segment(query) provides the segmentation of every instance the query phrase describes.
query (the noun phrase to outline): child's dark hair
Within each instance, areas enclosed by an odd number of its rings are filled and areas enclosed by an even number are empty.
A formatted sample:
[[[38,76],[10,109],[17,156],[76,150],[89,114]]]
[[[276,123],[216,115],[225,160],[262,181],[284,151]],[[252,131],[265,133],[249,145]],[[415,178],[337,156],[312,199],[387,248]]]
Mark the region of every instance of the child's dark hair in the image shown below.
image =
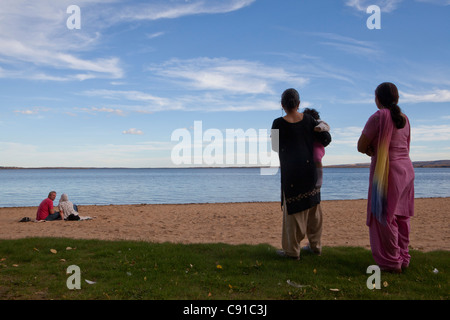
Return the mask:
[[[303,110],[303,114],[304,113],[311,115],[315,120],[319,120],[320,119],[319,112],[317,110],[308,108],[306,108]]]

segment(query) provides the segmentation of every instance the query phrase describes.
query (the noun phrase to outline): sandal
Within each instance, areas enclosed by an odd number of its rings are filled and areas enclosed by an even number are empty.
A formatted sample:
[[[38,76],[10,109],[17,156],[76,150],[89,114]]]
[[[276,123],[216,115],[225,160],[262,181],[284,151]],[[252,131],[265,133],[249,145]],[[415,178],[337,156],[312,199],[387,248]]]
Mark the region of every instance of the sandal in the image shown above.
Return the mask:
[[[276,251],[277,255],[278,255],[282,257],[291,259],[296,260],[300,260],[300,257],[298,256],[291,256],[287,254],[284,250],[278,250]]]
[[[302,249],[300,250],[308,252],[312,254],[318,255],[319,256],[321,255],[321,251],[316,251],[311,248],[309,244],[306,246],[302,247]]]

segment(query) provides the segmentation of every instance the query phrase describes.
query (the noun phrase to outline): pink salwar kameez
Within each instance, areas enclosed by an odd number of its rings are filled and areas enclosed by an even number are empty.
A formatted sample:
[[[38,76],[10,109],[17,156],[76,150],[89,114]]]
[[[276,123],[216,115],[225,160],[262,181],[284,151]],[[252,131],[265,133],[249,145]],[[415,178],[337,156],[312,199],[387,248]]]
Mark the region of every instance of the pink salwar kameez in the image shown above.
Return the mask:
[[[410,125],[407,117],[405,128],[397,129],[394,125],[388,109],[380,109],[370,117],[364,128],[363,133],[371,142],[374,152],[371,162],[366,224],[369,228],[370,240],[373,258],[382,270],[397,270],[409,266],[410,260],[409,249],[410,218],[414,213],[414,169],[409,156],[410,144]],[[380,168],[376,166],[378,162],[385,161],[383,168],[386,179],[381,178]],[[384,209],[379,211],[378,205]]]

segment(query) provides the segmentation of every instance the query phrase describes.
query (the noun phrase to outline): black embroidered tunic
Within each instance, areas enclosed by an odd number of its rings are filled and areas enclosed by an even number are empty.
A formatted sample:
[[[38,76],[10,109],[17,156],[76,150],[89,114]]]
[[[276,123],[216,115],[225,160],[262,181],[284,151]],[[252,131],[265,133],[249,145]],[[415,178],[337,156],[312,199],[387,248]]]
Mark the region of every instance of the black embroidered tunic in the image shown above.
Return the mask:
[[[281,202],[283,205],[283,196],[284,194],[288,214],[293,214],[310,208],[320,203],[320,189],[316,189],[317,176],[316,167],[313,158],[313,143],[315,138],[325,146],[331,141],[331,135],[327,132],[315,133],[314,128],[318,122],[309,115],[304,113],[303,120],[292,124],[281,117],[273,121],[272,129],[278,129],[278,153],[280,162],[281,178]],[[272,133],[272,141],[274,138],[274,133]],[[272,145],[277,144],[273,140]]]

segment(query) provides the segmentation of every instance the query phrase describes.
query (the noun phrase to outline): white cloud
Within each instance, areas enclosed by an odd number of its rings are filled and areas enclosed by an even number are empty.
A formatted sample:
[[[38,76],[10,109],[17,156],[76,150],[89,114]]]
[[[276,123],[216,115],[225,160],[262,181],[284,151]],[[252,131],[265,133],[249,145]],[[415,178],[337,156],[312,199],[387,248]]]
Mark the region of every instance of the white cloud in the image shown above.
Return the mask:
[[[400,101],[402,102],[411,103],[434,102],[450,102],[450,90],[444,89],[436,89],[435,91],[424,93],[419,94],[415,93],[408,93],[400,91]]]
[[[99,167],[141,167],[164,166],[170,163],[170,152],[174,146],[173,142],[152,141],[126,145],[116,144],[86,145],[72,145],[68,150],[65,146],[53,145],[55,148],[48,149],[38,145],[23,143],[16,143],[0,141],[0,154],[2,154],[1,165],[6,166],[39,167],[58,167],[62,166]],[[61,152],[62,148],[66,151]]]
[[[450,140],[450,125],[422,125],[420,126],[413,126],[411,129],[411,139],[413,142],[418,141],[446,141]]]
[[[241,96],[236,99],[233,99],[229,96],[218,94],[214,95],[204,94],[203,95],[187,96],[179,98],[178,100],[184,107],[185,111],[217,112],[222,112],[220,111],[231,112],[260,111],[281,110],[281,106],[279,102],[274,99],[257,99],[250,97]],[[302,102],[302,107],[306,106],[308,102]]]
[[[106,113],[113,114],[121,116],[125,116],[125,112],[121,109],[108,107],[92,107],[90,108],[77,108],[80,110],[90,113],[95,114],[99,112],[102,113]]]
[[[147,38],[149,39],[153,39],[164,35],[166,33],[162,32],[154,32],[156,33],[148,34],[147,33]]]
[[[210,0],[206,1],[200,0],[183,1],[185,0],[173,1],[158,0],[148,3],[129,6],[124,8],[115,14],[114,19],[127,21],[132,20],[147,20],[170,19],[178,18],[184,16],[202,14],[212,14],[232,12],[243,8],[252,4],[255,0]]]
[[[350,126],[351,127],[337,128],[332,128],[332,133],[331,131],[333,141],[332,142],[333,145],[344,145],[354,147],[356,151],[356,148],[357,142],[364,128],[360,127]]]
[[[143,131],[139,130],[135,128],[131,128],[122,132],[124,134],[139,135],[143,135]]]
[[[378,5],[381,9],[382,12],[392,12],[396,10],[403,1],[404,0],[345,0],[346,5],[353,8],[357,10],[366,12],[367,7],[371,5]],[[450,5],[450,0],[415,0],[416,2],[420,2],[428,4],[432,4],[446,6]]]
[[[447,148],[431,148],[427,146],[411,146],[410,153],[410,157],[412,161],[425,161],[440,160],[449,159],[450,157],[450,150]]]
[[[61,49],[56,52],[45,49],[45,43],[39,44],[34,44],[26,43],[21,40],[0,38],[0,55],[17,61],[28,62],[36,65],[58,69],[67,69],[90,72],[90,74],[78,75],[71,75],[65,78],[82,80],[101,75],[104,77],[119,78],[123,77],[123,72],[119,65],[119,58],[101,58],[93,60],[81,59],[72,54],[61,51]],[[46,76],[45,80],[56,80],[51,76]],[[56,78],[61,80],[61,77]]]
[[[117,57],[108,57],[91,59],[80,57],[80,52],[89,51],[101,36],[97,31],[90,33],[84,29],[73,32],[67,29],[66,20],[69,16],[65,11],[72,2],[67,0],[58,1],[56,5],[54,1],[44,0],[33,2],[22,0],[3,0],[0,10],[2,28],[0,28],[0,58],[8,63],[7,76],[14,78],[23,78],[37,80],[65,81],[70,80],[83,80],[93,78],[120,78],[124,75]],[[86,9],[98,3],[98,1],[80,0],[76,4]],[[56,76],[48,73],[60,70],[73,71],[82,71],[81,75],[68,73]],[[45,72],[33,70],[37,68],[47,68]],[[25,68],[23,63],[27,63],[31,67]],[[31,72],[25,72],[24,69],[31,69]],[[104,4],[112,1],[104,1]]]
[[[91,90],[83,92],[84,95],[100,97],[117,101],[114,105],[109,104],[108,108],[104,107],[100,108],[78,108],[85,112],[94,113],[98,111],[111,111],[116,110],[116,114],[120,110],[120,115],[124,115],[129,112],[142,113],[150,113],[175,110],[208,112],[229,111],[238,112],[258,110],[260,111],[269,110],[280,110],[280,104],[277,100],[263,99],[256,99],[251,96],[248,97],[240,95],[236,98],[224,93],[205,93],[192,95],[187,94],[169,98],[160,97],[140,91],[112,90],[107,90],[102,89],[98,90]],[[306,101],[302,101],[302,108],[312,105]],[[139,104],[130,104],[130,102],[139,102]]]
[[[429,4],[443,5],[444,6],[450,5],[450,0],[416,0],[417,2],[421,2]]]
[[[382,12],[391,12],[395,10],[396,10],[399,5],[403,0],[346,0],[345,4],[359,11],[364,11],[365,13],[368,6],[373,5],[378,5],[380,8]]]
[[[84,80],[99,77],[114,78],[122,78],[124,74],[117,57],[108,57],[92,59],[80,57],[79,53],[89,51],[101,40],[101,33],[95,29],[102,31],[109,26],[122,21],[151,20],[166,18],[176,18],[187,15],[224,13],[238,10],[251,4],[256,0],[202,1],[153,1],[149,3],[121,3],[116,0],[79,0],[75,3],[81,8],[82,26],[80,31],[69,31],[66,26],[66,20],[70,17],[66,10],[73,1],[67,0],[60,0],[56,5],[54,0],[43,0],[32,2],[25,0],[3,0],[0,9],[1,22],[0,35],[0,58],[13,63],[18,61],[31,63],[35,66],[84,71],[84,73],[59,77],[48,75],[34,78],[57,81],[66,80]],[[22,73],[15,74],[10,70],[10,76],[27,77]],[[162,32],[149,34],[150,38],[161,36]]]
[[[413,144],[417,141],[445,141],[450,140],[450,125],[421,125],[417,126],[411,126],[411,140]],[[336,128],[332,128],[333,145],[337,144],[344,145],[352,146],[356,147],[357,142],[363,130],[363,127],[349,126],[351,127]]]
[[[17,110],[13,112],[18,113],[26,115],[31,115],[39,113],[37,112],[39,111],[35,109],[33,110]]]
[[[277,88],[280,84],[300,87],[308,82],[308,80],[280,67],[269,67],[261,63],[242,60],[232,60],[224,58],[198,58],[186,60],[173,59],[161,64],[148,68],[154,75],[181,86],[180,94],[176,96],[164,97],[150,93],[134,90],[95,89],[82,92],[83,95],[100,97],[116,101],[114,108],[131,112],[150,113],[154,112],[176,110],[209,112],[222,111],[280,110],[279,93]],[[308,102],[302,102],[302,107],[308,106]],[[204,92],[193,94],[191,90]],[[95,111],[92,109],[82,109],[86,111]],[[107,107],[112,108],[111,103]]]
[[[361,55],[374,57],[378,57],[382,52],[377,44],[369,41],[365,41],[359,40],[349,37],[333,33],[316,32],[312,32],[311,35],[321,37],[330,41],[322,41],[319,43],[329,46],[331,46],[339,50],[349,53],[357,55]]]
[[[187,60],[172,59],[161,65],[151,67],[148,69],[158,75],[174,80],[183,85],[192,88],[200,90],[218,90],[240,94],[270,94],[274,93],[273,85],[276,83],[289,83],[293,86],[300,87],[307,83],[308,79],[299,76],[279,67],[270,67],[258,62],[247,61],[243,60],[232,60],[225,58],[198,58]]]
[[[0,61],[8,63],[8,70],[0,69],[0,78],[9,78],[52,81],[81,81],[98,78],[121,79],[124,75],[120,59],[105,52],[100,53],[100,57],[93,58],[89,53],[96,49],[102,39],[102,33],[110,27],[123,22],[169,18],[177,18],[188,15],[225,13],[241,9],[252,4],[256,0],[213,0],[209,1],[197,0],[188,1],[180,0],[165,1],[157,0],[148,3],[126,2],[115,0],[77,0],[75,4],[81,8],[81,30],[69,30],[66,25],[66,20],[71,16],[65,10],[74,2],[70,0],[41,0],[37,1],[19,0],[3,0],[0,9],[1,24],[0,33]],[[148,35],[149,39],[161,36],[164,32],[156,32]]]
[[[42,107],[36,107],[32,109],[20,110],[14,110],[14,113],[26,115],[36,115],[42,112],[47,112],[51,109],[43,107]]]
[[[450,140],[450,125],[421,125],[419,126],[412,126],[411,131],[411,143],[410,156],[413,161],[448,159],[450,158],[450,148],[444,147],[446,142]],[[332,135],[333,141],[326,149],[326,154],[323,160],[324,165],[339,164],[362,163],[370,163],[370,158],[358,152],[357,151],[357,143],[363,129],[362,127],[351,127],[332,128]],[[439,147],[435,147],[431,143],[436,142]]]
[[[161,106],[169,104],[171,102],[167,99],[161,98],[156,96],[139,91],[131,90],[132,91],[120,90],[95,89],[97,90],[91,90],[83,92],[85,95],[94,96],[100,96],[105,98],[114,99],[125,99],[135,101],[140,101],[153,102]]]
[[[116,108],[122,110],[126,110],[130,112],[147,113],[151,113],[161,111],[176,110],[180,110],[184,108],[181,102],[177,101],[177,99],[168,99],[143,92],[134,90],[119,90],[98,89],[94,90],[89,90],[82,93],[84,95],[91,96],[95,96],[117,101]],[[130,100],[132,102],[139,102],[139,105],[129,105]],[[84,108],[83,110],[86,111],[92,110],[95,108],[89,109]]]

